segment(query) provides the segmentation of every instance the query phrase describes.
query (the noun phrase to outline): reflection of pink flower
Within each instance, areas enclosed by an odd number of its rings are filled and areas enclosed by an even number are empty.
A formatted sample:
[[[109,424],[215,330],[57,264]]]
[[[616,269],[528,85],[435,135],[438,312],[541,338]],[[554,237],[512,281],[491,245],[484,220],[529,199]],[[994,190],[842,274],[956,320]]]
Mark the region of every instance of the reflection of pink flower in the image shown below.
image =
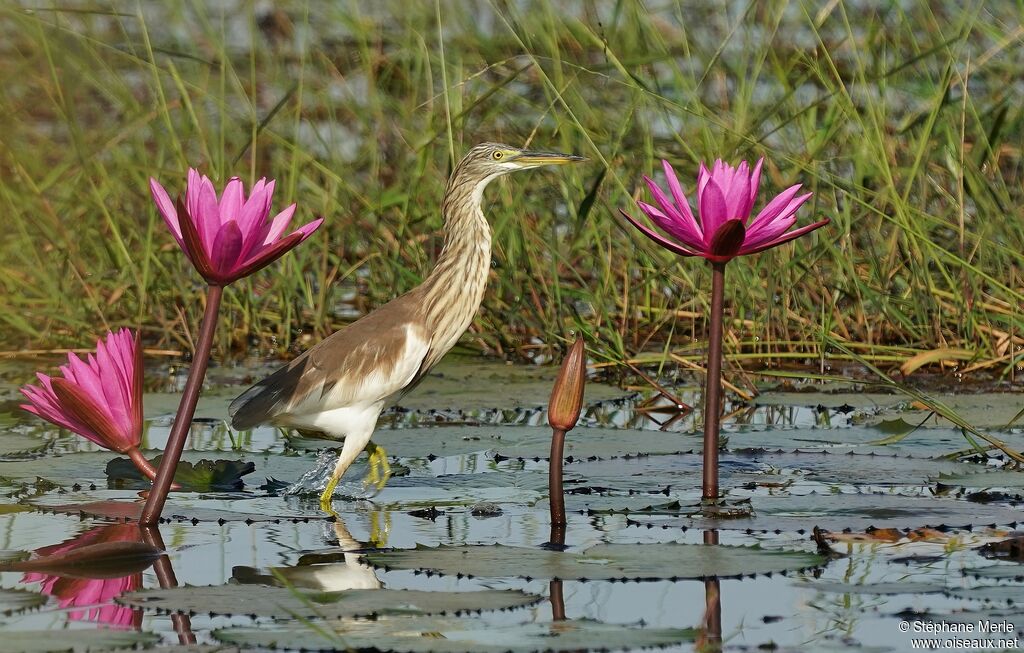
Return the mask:
[[[115,578],[83,578],[33,572],[24,574],[22,579],[24,583],[40,582],[40,592],[57,597],[60,608],[81,608],[69,610],[70,620],[91,621],[115,626],[137,628],[141,625],[142,612],[113,602],[114,597],[142,587],[142,573],[135,573]],[[84,546],[108,542],[129,541],[140,541],[139,528],[133,524],[115,524],[97,527],[65,542],[37,549],[35,553],[41,557],[63,554]]]

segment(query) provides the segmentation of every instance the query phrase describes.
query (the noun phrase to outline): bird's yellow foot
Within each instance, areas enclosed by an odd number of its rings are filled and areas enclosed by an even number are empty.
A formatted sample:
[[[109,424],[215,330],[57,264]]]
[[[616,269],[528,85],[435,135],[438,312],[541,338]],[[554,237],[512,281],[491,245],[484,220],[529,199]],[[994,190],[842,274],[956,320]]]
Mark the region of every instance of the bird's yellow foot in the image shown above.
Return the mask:
[[[369,457],[369,471],[363,482],[364,488],[374,490],[374,495],[383,489],[391,475],[391,468],[385,451],[382,447],[371,442],[365,449]]]
[[[332,504],[333,494],[337,486],[341,476],[333,476],[332,476],[320,497],[320,505],[323,510],[329,513],[333,513]]]

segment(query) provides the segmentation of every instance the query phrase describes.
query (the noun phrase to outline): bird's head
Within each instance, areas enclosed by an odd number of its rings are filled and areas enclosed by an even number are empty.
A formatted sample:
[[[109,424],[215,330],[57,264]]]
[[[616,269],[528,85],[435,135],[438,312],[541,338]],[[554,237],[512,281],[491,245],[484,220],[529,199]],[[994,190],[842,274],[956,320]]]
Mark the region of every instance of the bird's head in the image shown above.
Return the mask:
[[[549,165],[557,165],[585,161],[583,157],[560,153],[525,150],[498,143],[482,143],[472,148],[458,165],[453,178],[460,177],[474,184],[485,184],[496,177],[513,172]]]

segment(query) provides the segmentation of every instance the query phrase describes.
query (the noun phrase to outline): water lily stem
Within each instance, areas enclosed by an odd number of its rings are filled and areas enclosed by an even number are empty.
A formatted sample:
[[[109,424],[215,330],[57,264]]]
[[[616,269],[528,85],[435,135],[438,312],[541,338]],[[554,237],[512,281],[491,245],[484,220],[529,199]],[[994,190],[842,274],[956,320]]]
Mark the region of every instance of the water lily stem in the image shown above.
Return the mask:
[[[129,458],[138,469],[141,472],[152,481],[156,479],[158,471],[142,453],[137,447],[133,447],[126,452]]]
[[[719,578],[713,578],[704,580],[706,607],[700,632],[696,645],[696,651],[703,653],[717,653],[722,649],[721,604],[721,590]],[[719,545],[718,530],[706,530],[703,539],[705,545]]]
[[[717,501],[719,495],[718,444],[720,425],[721,401],[721,381],[724,296],[724,286],[725,262],[712,262],[712,291],[708,349],[707,374],[705,389],[704,431],[703,448],[703,500],[711,502]]]
[[[169,556],[165,553],[158,558],[154,564],[154,569],[161,589],[167,589],[179,587]],[[172,613],[171,620],[175,631],[178,635],[180,645],[186,645],[196,644],[197,640],[191,626],[190,615],[183,613]],[[157,526],[144,526],[139,529],[144,542],[161,550],[166,550],[160,531]]]
[[[210,284],[207,295],[207,300],[200,332],[186,384],[157,475],[141,515],[140,523],[144,525],[153,525],[158,523],[163,508],[188,435],[206,372],[223,292],[223,286]]]
[[[549,496],[551,525],[553,530],[557,527],[564,527],[566,523],[563,483],[563,455],[565,431],[560,429],[553,429],[549,463]]]

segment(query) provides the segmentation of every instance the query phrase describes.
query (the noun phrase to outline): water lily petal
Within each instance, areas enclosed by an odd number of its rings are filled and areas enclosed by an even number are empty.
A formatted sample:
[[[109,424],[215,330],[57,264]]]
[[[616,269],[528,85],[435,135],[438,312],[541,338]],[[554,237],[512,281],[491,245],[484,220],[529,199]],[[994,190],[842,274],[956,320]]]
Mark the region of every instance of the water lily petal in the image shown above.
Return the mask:
[[[747,165],[745,161],[735,170],[731,170],[732,174],[728,179],[727,186],[723,187],[719,184],[722,188],[726,206],[726,220],[737,219],[746,222],[750,214],[744,212],[750,196],[750,181],[747,171]]]
[[[266,233],[262,239],[262,245],[268,245],[278,240],[287,228],[293,216],[296,209],[296,205],[292,204],[274,217],[267,227]]]
[[[744,210],[744,214],[749,218],[751,212],[753,208],[759,188],[760,180],[764,159],[762,156],[757,162],[750,177],[749,195],[749,199]]]
[[[655,207],[639,200],[637,204],[650,219],[660,228],[665,231],[675,239],[689,248],[700,250],[704,248],[703,237],[697,238],[695,234],[685,229],[682,225],[686,218],[679,220],[674,220],[663,213]]]
[[[68,353],[68,364],[59,368],[66,378],[84,391],[93,401],[101,403],[105,400],[102,385],[102,381],[94,367],[74,354]]]
[[[744,245],[745,228],[742,220],[736,219],[729,219],[717,230],[713,236],[707,252],[709,261],[725,262],[736,256]]]
[[[803,185],[797,184],[786,189],[774,197],[757,215],[748,225],[748,233],[757,233],[758,230],[783,214],[783,210],[787,207]]]
[[[219,224],[223,225],[231,221],[237,221],[242,211],[242,208],[245,201],[243,182],[237,177],[232,177],[225,186],[219,203],[218,210]]]
[[[138,445],[139,441],[128,434],[120,432],[107,413],[79,386],[61,378],[53,379],[53,389],[56,396],[66,411],[75,414],[76,419],[89,429],[78,434],[105,447],[121,452]]]
[[[763,223],[755,236],[748,233],[745,246],[751,248],[755,248],[767,242],[772,241],[791,228],[796,223],[796,216],[790,215],[789,217],[776,219],[770,222]]]
[[[699,197],[699,212],[706,246],[710,246],[710,240],[720,227],[729,217],[724,196],[714,179],[708,179]]]
[[[755,241],[761,243],[774,237],[787,229],[794,224],[796,219],[795,214],[798,208],[811,197],[813,193],[808,193],[791,199],[789,203],[781,209],[775,217],[770,220],[762,220],[748,231],[748,241]],[[784,228],[778,229],[778,224],[785,224]],[[772,236],[764,236],[768,233],[775,234]]]
[[[668,239],[634,219],[624,211],[620,209],[619,212],[635,227],[651,240],[663,247],[683,256],[700,256],[703,254],[688,249]]]
[[[682,189],[677,176],[674,170],[667,160],[662,160],[663,168],[668,185],[679,211],[683,216],[697,241],[703,242],[703,235],[700,226],[693,214],[687,198]]]
[[[324,221],[324,217],[320,217],[304,225],[294,232],[302,235],[302,239],[301,242],[308,238],[314,232],[319,228]]]
[[[232,221],[223,225],[218,231],[211,254],[211,264],[217,271],[220,278],[225,279],[229,277],[238,278],[233,273],[238,263],[243,244],[242,234],[236,222]]]
[[[196,169],[189,168],[186,187],[185,205],[189,216],[198,216],[200,212],[199,196],[203,178]]]
[[[208,256],[212,253],[212,248],[221,223],[217,195],[212,183],[209,178],[203,176],[198,193],[198,213],[189,214],[199,233],[204,250]]]
[[[711,178],[711,174],[706,167],[703,162],[699,164],[698,177],[698,186],[697,190],[698,204],[698,210],[699,206],[700,198],[707,183]],[[700,216],[702,227],[706,227],[703,223],[703,217]]]
[[[180,225],[176,207],[166,191],[152,176],[149,181],[151,194],[163,219],[167,225],[178,244],[183,247]]]
[[[783,244],[826,225],[830,223],[830,219],[827,218],[820,221],[789,232],[774,240],[754,247],[749,247],[745,244],[744,248],[740,251],[740,255],[754,254],[779,245]]]
[[[192,220],[182,220],[180,223],[182,227],[182,234],[186,252],[197,271],[207,280],[211,279],[215,272],[211,264],[209,256],[201,241],[198,231]]]
[[[250,275],[268,265],[304,240],[305,236],[297,231],[277,241],[271,245],[259,248],[256,253],[236,270],[236,278],[241,278]]]
[[[247,247],[259,242],[271,207],[274,185],[272,181],[270,185],[262,184],[259,188],[254,187],[253,191],[242,210],[238,221],[240,229]]]
[[[130,432],[132,415],[129,379],[123,375],[105,343],[101,340],[97,345],[96,356],[98,367],[97,373],[102,382],[103,401],[102,406],[119,432]],[[108,332],[108,342],[114,335]]]

